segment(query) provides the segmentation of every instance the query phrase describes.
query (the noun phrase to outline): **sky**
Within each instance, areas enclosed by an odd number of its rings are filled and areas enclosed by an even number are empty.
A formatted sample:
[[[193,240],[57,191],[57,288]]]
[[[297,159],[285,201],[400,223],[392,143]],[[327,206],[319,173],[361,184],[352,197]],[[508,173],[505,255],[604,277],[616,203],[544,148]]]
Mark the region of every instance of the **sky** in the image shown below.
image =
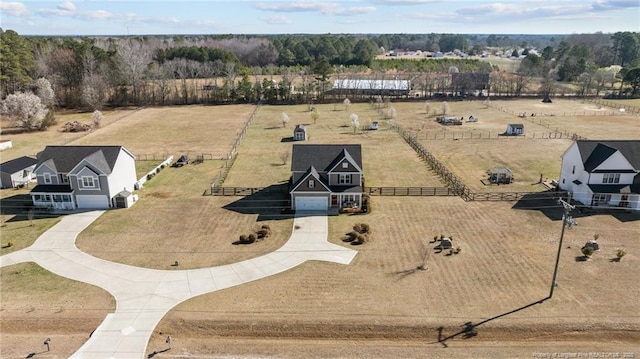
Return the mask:
[[[0,26],[4,30],[13,30],[22,35],[120,35],[189,34],[279,34],[400,33],[519,34],[566,34],[627,31],[640,32],[640,0],[366,0],[331,1],[299,0],[286,1],[274,0],[252,1],[192,0],[185,1],[145,0],[131,1],[113,0],[41,1],[0,1]]]

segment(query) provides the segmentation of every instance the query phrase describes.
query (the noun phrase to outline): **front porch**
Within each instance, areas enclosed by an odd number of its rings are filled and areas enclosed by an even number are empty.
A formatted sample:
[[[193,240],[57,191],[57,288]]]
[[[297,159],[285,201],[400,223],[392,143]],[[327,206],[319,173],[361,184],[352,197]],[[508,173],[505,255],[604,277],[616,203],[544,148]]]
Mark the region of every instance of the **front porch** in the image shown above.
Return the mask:
[[[30,193],[30,194],[34,207],[49,208],[59,210],[67,210],[74,209],[78,206],[74,198],[74,192],[69,185],[37,185]]]

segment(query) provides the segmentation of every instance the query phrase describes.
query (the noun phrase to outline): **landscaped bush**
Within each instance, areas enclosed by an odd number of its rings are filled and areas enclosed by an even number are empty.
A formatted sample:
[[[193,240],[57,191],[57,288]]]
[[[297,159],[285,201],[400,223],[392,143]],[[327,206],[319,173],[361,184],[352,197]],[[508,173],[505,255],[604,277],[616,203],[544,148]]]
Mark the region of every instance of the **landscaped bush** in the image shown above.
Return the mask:
[[[594,253],[594,249],[593,248],[589,246],[586,246],[581,249],[582,254],[587,258],[590,258],[593,253]]]
[[[247,239],[248,243],[254,243],[257,239],[257,235],[254,233],[252,233],[248,235]]]
[[[355,232],[364,234],[365,233],[369,233],[370,229],[369,225],[366,223],[356,223],[353,227],[353,229]]]
[[[616,255],[616,256],[619,262],[627,253],[624,249],[618,249]]]

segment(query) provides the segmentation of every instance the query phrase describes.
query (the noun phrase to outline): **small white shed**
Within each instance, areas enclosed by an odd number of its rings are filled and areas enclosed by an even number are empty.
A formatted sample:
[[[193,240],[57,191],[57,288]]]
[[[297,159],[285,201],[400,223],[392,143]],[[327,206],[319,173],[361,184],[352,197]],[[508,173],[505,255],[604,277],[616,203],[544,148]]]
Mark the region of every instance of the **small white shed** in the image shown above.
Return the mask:
[[[293,140],[296,141],[303,141],[308,139],[308,136],[306,127],[302,124],[298,124],[294,129],[293,134]]]
[[[505,133],[507,135],[523,135],[524,133],[524,125],[522,124],[508,124]]]

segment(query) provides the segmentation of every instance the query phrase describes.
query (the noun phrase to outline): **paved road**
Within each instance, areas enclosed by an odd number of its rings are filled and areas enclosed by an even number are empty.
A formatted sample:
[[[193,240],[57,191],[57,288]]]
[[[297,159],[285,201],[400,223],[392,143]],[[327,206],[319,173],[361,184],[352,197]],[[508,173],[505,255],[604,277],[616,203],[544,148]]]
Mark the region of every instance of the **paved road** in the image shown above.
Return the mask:
[[[116,311],[108,315],[84,345],[73,354],[72,358],[145,358],[147,344],[154,329],[167,312],[179,303],[196,296],[239,285],[283,272],[310,260],[317,260],[348,264],[356,256],[356,251],[327,242],[328,224],[326,213],[308,213],[294,218],[294,229],[290,238],[283,247],[266,255],[224,266],[190,270],[157,270],[135,267],[99,259],[80,251],[75,244],[76,236],[104,212],[94,211],[65,216],[59,223],[40,236],[32,246],[0,257],[0,267],[26,262],[33,262],[58,275],[100,287],[112,294],[116,301]]]

